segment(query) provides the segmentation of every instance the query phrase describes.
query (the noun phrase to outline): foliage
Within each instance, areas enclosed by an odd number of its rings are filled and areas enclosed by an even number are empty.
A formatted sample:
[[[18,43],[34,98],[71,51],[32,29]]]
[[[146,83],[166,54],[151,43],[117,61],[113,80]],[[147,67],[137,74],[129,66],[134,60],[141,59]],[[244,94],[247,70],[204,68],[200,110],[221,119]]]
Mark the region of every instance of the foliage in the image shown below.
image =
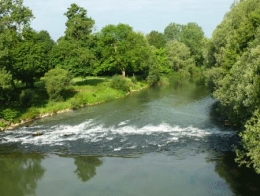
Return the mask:
[[[214,31],[212,39],[208,41],[206,45],[207,47],[205,62],[208,69],[206,72],[208,82],[214,91],[213,96],[218,99],[221,104],[220,110],[224,111],[231,123],[245,127],[245,131],[240,133],[244,150],[237,151],[237,161],[241,164],[245,164],[248,166],[253,166],[256,171],[260,174],[259,143],[259,121],[260,117],[259,113],[260,105],[260,29],[260,0],[246,0],[244,1],[240,1],[233,5],[230,11],[225,16],[221,24]]]
[[[13,72],[13,50],[20,45],[21,38],[22,40],[23,38],[23,34],[25,27],[27,27],[33,17],[31,10],[23,5],[23,1],[21,0],[1,0],[0,3],[0,69],[4,69],[9,72],[13,75],[12,70]]]
[[[91,68],[95,62],[95,58],[94,53],[91,46],[93,41],[92,42],[92,37],[91,33],[94,25],[94,20],[93,20],[87,16],[87,12],[84,8],[80,7],[76,4],[71,4],[66,13],[64,14],[67,18],[65,36],[60,38],[54,48],[51,54],[52,58],[52,67],[59,67],[67,70],[71,72],[74,77],[85,77],[91,74]]]
[[[164,33],[168,41],[181,41],[181,34],[183,26],[184,25],[182,25],[175,23],[171,23],[164,29]]]
[[[8,108],[4,110],[1,112],[1,114],[2,118],[10,122],[14,122],[12,121],[17,117],[18,113],[19,112],[13,109]]]
[[[202,28],[195,23],[189,23],[185,25],[181,25],[176,23],[171,23],[165,28],[164,33],[167,38],[168,42],[174,42],[172,41],[184,43],[189,49],[191,55],[195,62],[196,66],[202,66],[203,64],[203,50],[205,42],[204,31],[203,33]]]
[[[30,107],[22,117],[24,119],[34,119],[39,116],[40,113],[38,109],[34,107],[31,107],[31,109]]]
[[[121,72],[123,77],[125,77],[127,73],[143,72],[147,69],[151,52],[150,46],[145,38],[141,33],[137,33],[133,31],[132,27],[128,25],[124,24],[119,24],[117,25],[109,25],[105,26],[97,36],[98,38],[98,45],[97,52],[99,56],[100,62],[96,65],[95,74],[102,73],[109,71],[115,74]]]
[[[67,90],[70,85],[71,79],[70,73],[64,69],[56,68],[47,72],[42,79],[44,81],[46,89],[50,99],[54,101],[60,101],[64,99],[64,91]]]
[[[94,20],[93,20],[87,16],[87,10],[86,10],[83,8],[74,3],[68,8],[68,9],[66,13],[64,14],[68,19],[66,23],[67,29],[66,27],[65,35],[65,39],[76,41],[75,40],[81,41],[85,41],[88,40],[94,24]]]
[[[160,80],[160,74],[159,70],[161,69],[158,69],[157,64],[151,64],[149,71],[149,76],[148,74],[147,81],[149,86],[153,86],[157,84],[158,84],[158,83]]]
[[[191,56],[190,50],[184,43],[176,41],[171,41],[167,43],[166,50],[167,48],[168,60],[170,68],[176,72],[183,69],[187,69],[187,67],[191,66],[195,66],[193,58]]]
[[[48,32],[44,31],[36,32],[32,29],[28,28],[23,32],[23,38],[20,42],[18,46],[13,50],[14,61],[13,68],[13,73],[16,79],[20,80],[30,87],[34,87],[34,82],[39,79],[49,70],[50,66],[49,58],[49,54],[54,44],[54,43],[50,36]]]
[[[23,89],[19,96],[19,100],[22,107],[30,107],[32,105],[34,97],[34,91],[30,89],[25,89],[24,91]]]
[[[126,78],[125,78],[121,76],[115,75],[114,77],[113,75],[111,82],[110,81],[110,86],[115,89],[125,91],[123,92],[128,92],[130,91],[130,87],[129,83]]]
[[[150,45],[155,47],[159,49],[160,48],[164,48],[166,44],[166,36],[164,34],[157,31],[152,31],[147,35],[147,39]]]
[[[241,139],[242,137],[242,142],[244,149],[245,150],[237,150],[236,152],[237,156],[236,161],[241,165],[245,164],[249,167],[251,167],[251,166],[255,169],[258,174],[260,174],[260,142],[259,138],[260,132],[260,111],[258,110],[254,112],[254,116],[250,119],[247,122],[245,126],[246,129],[245,132],[240,133]]]
[[[12,87],[11,83],[12,81],[12,76],[9,72],[4,69],[1,69],[0,67],[0,103],[3,105],[7,102],[10,97],[9,92],[9,91]]]

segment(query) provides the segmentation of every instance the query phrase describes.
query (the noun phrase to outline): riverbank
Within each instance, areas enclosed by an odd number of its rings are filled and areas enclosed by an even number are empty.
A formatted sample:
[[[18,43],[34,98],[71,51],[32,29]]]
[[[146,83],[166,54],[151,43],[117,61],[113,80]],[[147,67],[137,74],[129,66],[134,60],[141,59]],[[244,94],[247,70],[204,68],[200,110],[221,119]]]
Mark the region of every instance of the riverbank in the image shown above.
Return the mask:
[[[59,102],[55,102],[49,101],[47,95],[43,95],[35,98],[33,106],[29,108],[21,110],[17,112],[17,117],[11,122],[4,119],[0,120],[0,131],[12,130],[20,126],[25,125],[35,120],[51,116],[81,108],[95,105],[116,99],[121,98],[148,87],[147,83],[143,81],[135,81],[133,82],[130,78],[126,78],[129,91],[126,91],[119,89],[112,88],[110,84],[112,78],[102,77],[89,77],[86,79],[82,79],[76,78],[73,80],[73,84],[67,97],[64,101]],[[34,91],[42,91],[42,85]]]

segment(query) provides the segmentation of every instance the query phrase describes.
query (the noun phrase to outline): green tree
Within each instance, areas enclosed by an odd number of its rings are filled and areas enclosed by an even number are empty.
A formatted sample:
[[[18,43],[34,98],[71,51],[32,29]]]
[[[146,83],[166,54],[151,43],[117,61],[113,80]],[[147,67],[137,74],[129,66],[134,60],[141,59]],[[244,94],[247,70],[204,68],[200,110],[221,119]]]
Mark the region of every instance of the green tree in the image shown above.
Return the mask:
[[[13,74],[15,78],[25,83],[27,87],[34,87],[34,82],[39,79],[50,69],[50,65],[49,54],[54,44],[54,43],[50,36],[48,32],[44,31],[37,32],[33,30],[28,28],[23,33],[23,39],[19,43],[17,47],[13,49]]]
[[[74,41],[76,40],[81,42],[89,40],[89,37],[91,33],[95,22],[90,18],[87,15],[87,10],[86,10],[83,8],[74,3],[73,3],[64,15],[67,17],[66,27],[67,27],[65,31],[65,39],[70,40],[70,39]]]
[[[147,35],[147,39],[150,45],[155,47],[159,49],[160,48],[164,48],[166,44],[166,36],[164,34],[157,31],[152,31]]]
[[[12,80],[12,76],[9,72],[2,68],[2,70],[0,67],[0,100],[1,106],[2,106],[6,105],[9,101],[11,97],[10,96],[9,92],[12,88],[12,83],[11,85]]]
[[[206,62],[210,64],[206,66],[210,68],[207,72],[208,78],[214,89],[213,95],[221,104],[220,111],[224,111],[225,116],[234,124],[238,124],[242,130],[245,125],[245,130],[240,133],[243,149],[242,151],[236,151],[238,156],[237,161],[242,164],[246,164],[255,168],[256,172],[260,173],[259,148],[258,139],[259,141],[259,133],[260,85],[260,27],[260,1],[256,0],[245,0],[236,3],[232,6],[231,11],[226,14],[222,22],[213,33],[213,37],[208,44],[208,49]]]
[[[181,41],[181,35],[183,27],[184,26],[176,23],[171,23],[164,29],[164,33],[168,41]]]
[[[66,70],[59,68],[54,68],[56,69],[52,69],[47,72],[42,79],[44,81],[45,85],[45,87],[49,96],[50,100],[55,101],[62,101],[64,98],[64,93],[69,87],[71,82],[71,78],[70,73]]]
[[[189,47],[191,55],[194,59],[196,66],[200,67],[201,66],[203,65],[203,56],[204,38],[204,33],[202,29],[198,24],[194,23],[188,23],[188,24],[183,26],[182,31],[180,37],[180,41]]]
[[[236,152],[237,156],[236,161],[241,165],[245,164],[248,167],[253,167],[258,174],[260,174],[260,142],[259,138],[260,132],[260,114],[259,109],[254,112],[253,118],[252,116],[247,122],[245,126],[245,131],[241,133],[240,134],[240,135],[242,139],[242,143],[244,150],[237,150]]]
[[[31,20],[33,17],[33,15],[30,9],[24,6],[23,5],[23,1],[21,0],[1,0],[0,3],[0,68],[4,68],[12,74],[13,68],[13,60],[12,51],[20,44],[19,41],[23,38],[22,36],[23,30],[24,32],[25,27],[29,25]]]
[[[166,48],[159,48],[161,49],[152,48],[153,54],[155,56],[155,60],[152,61],[158,66],[156,66],[159,70],[160,75],[163,74],[169,74],[172,70],[169,65],[168,54]]]
[[[87,10],[75,4],[71,4],[66,13],[64,14],[67,18],[65,36],[60,38],[57,43],[57,44],[54,48],[51,56],[52,60],[52,66],[54,67],[58,66],[71,72],[74,76],[85,77],[91,74],[91,68],[95,62],[95,58],[92,46],[93,44],[92,35],[91,35],[94,24],[94,20],[93,20],[87,16]]]
[[[191,56],[190,49],[183,43],[176,41],[169,41],[166,46],[168,57],[169,64],[170,68],[176,72],[177,72],[180,70],[186,70],[188,71],[191,66],[195,66],[193,58]]]
[[[137,72],[144,72],[148,69],[151,52],[150,46],[145,38],[142,34],[134,32],[132,28],[128,25],[122,24],[116,25],[109,25],[103,28],[98,35],[99,42],[98,47],[100,59],[100,63],[96,67],[95,73],[101,73],[105,71],[112,71],[115,75],[117,72],[121,72],[123,77],[125,77],[127,71],[132,73]]]

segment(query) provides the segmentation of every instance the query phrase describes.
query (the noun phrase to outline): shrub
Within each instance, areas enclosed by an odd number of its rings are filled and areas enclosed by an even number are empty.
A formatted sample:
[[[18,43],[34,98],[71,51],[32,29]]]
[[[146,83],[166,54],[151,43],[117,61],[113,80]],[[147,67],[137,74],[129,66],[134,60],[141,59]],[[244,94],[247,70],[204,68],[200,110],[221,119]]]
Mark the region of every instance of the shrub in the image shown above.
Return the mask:
[[[158,68],[154,65],[153,64],[150,68],[148,77],[147,79],[148,85],[153,86],[157,84],[158,84],[158,83],[160,80],[160,74]]]
[[[53,101],[63,101],[64,99],[64,93],[69,87],[71,82],[71,78],[70,73],[66,70],[60,68],[56,68],[47,72],[42,79],[44,81],[46,89],[50,99]]]
[[[125,91],[123,92],[128,92],[130,91],[130,87],[126,78],[124,78],[121,76],[115,75],[117,76],[113,76],[111,82],[110,81],[110,86],[115,89]]]
[[[19,99],[21,106],[26,107],[30,107],[32,104],[34,96],[34,92],[32,90],[28,89],[27,89],[25,90],[24,90],[20,93],[19,98]]]
[[[8,108],[8,109],[3,110],[1,114],[1,115],[3,118],[4,119],[10,122],[11,122],[17,117],[18,113],[18,111]]]

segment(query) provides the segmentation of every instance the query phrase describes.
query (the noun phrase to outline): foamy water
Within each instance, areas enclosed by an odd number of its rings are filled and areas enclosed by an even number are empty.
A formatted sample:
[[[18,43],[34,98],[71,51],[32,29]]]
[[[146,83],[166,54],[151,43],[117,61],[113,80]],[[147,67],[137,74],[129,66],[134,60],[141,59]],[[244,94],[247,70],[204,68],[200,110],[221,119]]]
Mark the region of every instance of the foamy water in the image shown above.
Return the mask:
[[[33,145],[33,149],[38,150],[43,146],[52,148],[52,150],[63,148],[70,151],[71,147],[80,149],[80,152],[84,151],[84,146],[88,146],[88,148],[102,151],[117,152],[124,150],[135,152],[143,151],[145,149],[151,151],[160,149],[164,147],[169,147],[175,144],[193,141],[193,142],[204,141],[209,137],[215,136],[227,138],[234,136],[236,132],[230,131],[222,131],[217,127],[213,127],[206,129],[202,129],[191,126],[186,127],[172,126],[166,123],[162,123],[158,125],[148,125],[141,127],[139,127],[128,125],[128,121],[123,121],[114,126],[108,127],[96,124],[93,120],[89,120],[76,126],[68,125],[58,125],[50,127],[39,126],[33,127],[26,127],[13,131],[8,131],[1,134],[0,144],[16,144],[23,148],[27,148]],[[38,136],[34,136],[35,132],[39,134]]]

